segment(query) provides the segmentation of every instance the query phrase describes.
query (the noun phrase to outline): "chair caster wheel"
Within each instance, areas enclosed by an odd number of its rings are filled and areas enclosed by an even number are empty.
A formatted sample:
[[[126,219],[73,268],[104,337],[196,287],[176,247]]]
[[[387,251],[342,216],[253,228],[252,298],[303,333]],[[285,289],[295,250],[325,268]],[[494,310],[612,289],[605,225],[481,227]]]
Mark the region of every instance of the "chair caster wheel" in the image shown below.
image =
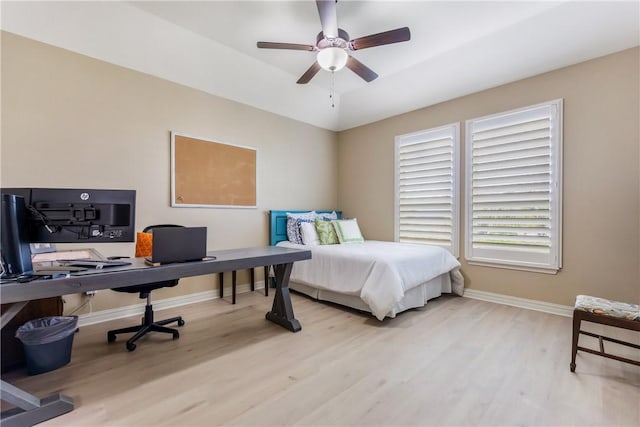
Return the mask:
[[[174,340],[179,338],[179,332],[175,331],[174,333],[173,331],[173,338]]]
[[[135,350],[136,349],[136,345],[132,343],[127,343],[126,346],[127,350],[130,351],[130,352]]]
[[[115,342],[116,338],[116,334],[108,333],[108,342],[110,343]]]
[[[179,319],[177,323],[178,326],[181,327],[185,325],[185,324],[184,320],[180,319]]]

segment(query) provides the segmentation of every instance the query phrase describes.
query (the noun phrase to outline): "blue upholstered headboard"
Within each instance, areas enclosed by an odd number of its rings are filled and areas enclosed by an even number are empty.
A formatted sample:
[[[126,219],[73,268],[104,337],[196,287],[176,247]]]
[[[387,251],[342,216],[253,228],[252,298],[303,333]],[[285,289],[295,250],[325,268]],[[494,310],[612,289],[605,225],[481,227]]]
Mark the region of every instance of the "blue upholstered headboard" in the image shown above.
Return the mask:
[[[278,242],[287,240],[287,229],[286,225],[287,219],[286,213],[300,213],[309,212],[309,210],[271,210],[269,213],[270,223],[269,221],[270,239],[270,245],[276,245]],[[333,210],[316,210],[317,213],[329,213],[334,212]],[[342,211],[336,211],[338,218],[341,218]]]

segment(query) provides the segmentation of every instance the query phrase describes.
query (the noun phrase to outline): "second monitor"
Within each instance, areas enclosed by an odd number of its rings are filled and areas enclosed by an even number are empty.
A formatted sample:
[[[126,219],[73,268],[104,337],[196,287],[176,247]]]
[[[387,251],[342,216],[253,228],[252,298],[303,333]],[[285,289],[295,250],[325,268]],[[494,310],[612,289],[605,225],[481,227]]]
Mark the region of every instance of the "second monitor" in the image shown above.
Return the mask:
[[[135,190],[89,189],[55,188],[2,188],[2,193],[17,195],[24,198],[25,208],[25,237],[29,243],[67,243],[88,242],[92,243],[115,242],[133,242],[135,238],[135,204],[136,194]]]

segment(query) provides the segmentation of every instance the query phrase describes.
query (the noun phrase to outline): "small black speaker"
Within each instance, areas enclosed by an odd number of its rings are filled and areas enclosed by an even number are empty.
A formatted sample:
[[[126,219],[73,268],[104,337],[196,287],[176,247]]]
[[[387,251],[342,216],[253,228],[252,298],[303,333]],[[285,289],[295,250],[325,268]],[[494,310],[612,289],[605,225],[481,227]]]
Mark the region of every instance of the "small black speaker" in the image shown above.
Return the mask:
[[[31,259],[31,253],[29,243],[25,237],[25,217],[26,211],[24,198],[13,194],[2,194],[1,226],[0,233],[1,246],[0,250],[5,274],[9,276],[15,276],[25,274],[31,274],[33,270]]]

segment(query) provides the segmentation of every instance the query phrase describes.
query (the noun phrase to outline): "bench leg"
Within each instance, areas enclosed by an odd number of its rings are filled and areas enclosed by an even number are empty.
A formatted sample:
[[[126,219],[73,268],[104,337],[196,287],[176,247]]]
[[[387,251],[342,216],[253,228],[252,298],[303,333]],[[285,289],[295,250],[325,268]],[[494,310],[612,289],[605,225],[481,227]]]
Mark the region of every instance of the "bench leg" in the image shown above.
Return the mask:
[[[232,304],[236,304],[236,284],[237,286],[236,277],[236,270],[233,270],[232,273]]]
[[[572,351],[570,367],[570,372],[575,372],[576,366],[575,362],[578,349],[578,343],[581,324],[582,317],[581,314],[574,310],[573,319],[572,344]]]
[[[264,290],[265,288],[265,296],[268,296],[269,290],[269,274],[270,266],[264,266],[264,281],[265,285]]]
[[[219,297],[222,299],[224,296],[224,274],[225,273],[222,272],[218,273],[219,281]]]

